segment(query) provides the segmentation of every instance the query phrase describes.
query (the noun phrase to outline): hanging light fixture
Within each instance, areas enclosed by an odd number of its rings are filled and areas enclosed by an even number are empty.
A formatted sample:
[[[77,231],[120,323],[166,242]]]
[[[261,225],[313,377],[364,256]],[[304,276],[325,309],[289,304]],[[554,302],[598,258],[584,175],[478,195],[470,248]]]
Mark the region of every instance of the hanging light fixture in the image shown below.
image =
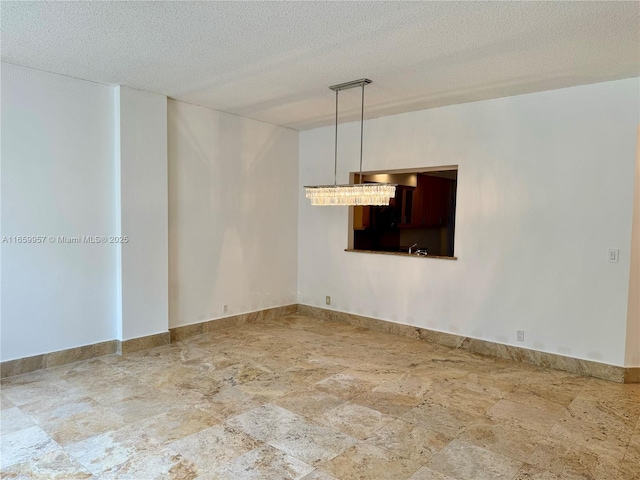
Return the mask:
[[[354,206],[377,205],[388,205],[391,198],[395,196],[396,185],[383,183],[363,183],[362,166],[363,142],[364,100],[364,87],[372,82],[368,79],[362,79],[328,87],[336,93],[335,153],[334,170],[334,185],[306,186],[306,198],[309,198],[313,206]],[[338,97],[339,91],[356,87],[362,87],[360,151],[360,167],[359,184],[337,185],[337,144],[338,122]]]

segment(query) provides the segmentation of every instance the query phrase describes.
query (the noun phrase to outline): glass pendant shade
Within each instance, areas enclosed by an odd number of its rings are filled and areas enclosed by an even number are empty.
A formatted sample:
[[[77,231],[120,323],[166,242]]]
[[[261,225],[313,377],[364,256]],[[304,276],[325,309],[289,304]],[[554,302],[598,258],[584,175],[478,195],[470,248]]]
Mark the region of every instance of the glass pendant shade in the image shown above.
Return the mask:
[[[365,184],[334,185],[326,186],[306,186],[306,198],[310,199],[313,206],[361,206],[388,205],[391,198],[395,196],[396,185],[377,183],[369,183]]]
[[[389,205],[390,199],[395,197],[396,184],[379,183],[362,183],[362,169],[363,131],[364,113],[364,87],[372,82],[368,79],[362,79],[328,87],[336,93],[335,153],[334,177],[336,181],[333,185],[305,186],[306,192],[306,198],[310,199],[313,206],[380,206]],[[361,183],[357,184],[337,185],[337,157],[338,111],[338,91],[361,86],[362,90],[360,141],[360,173],[359,178]]]

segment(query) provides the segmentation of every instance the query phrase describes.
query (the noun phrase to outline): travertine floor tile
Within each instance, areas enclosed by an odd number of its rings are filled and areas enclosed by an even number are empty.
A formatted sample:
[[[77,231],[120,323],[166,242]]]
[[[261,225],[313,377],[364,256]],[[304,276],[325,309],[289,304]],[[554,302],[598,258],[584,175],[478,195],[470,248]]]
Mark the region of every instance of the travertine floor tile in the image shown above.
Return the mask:
[[[622,460],[625,453],[631,437],[631,431],[619,430],[612,428],[607,428],[589,421],[579,420],[574,419],[567,412],[551,429],[547,435],[547,439],[566,443],[576,447],[595,451],[604,456],[611,457],[618,461]]]
[[[36,399],[57,398],[61,399],[65,397],[70,389],[70,385],[66,382],[60,381],[53,382],[46,373],[40,372],[35,372],[3,380],[2,383],[2,394],[15,405],[20,406],[24,404],[32,402]]]
[[[423,466],[407,480],[458,480],[441,473]]]
[[[273,400],[274,404],[309,418],[316,418],[321,416],[326,412],[346,402],[344,398],[329,394],[315,388],[311,387],[302,390],[298,390]]]
[[[349,399],[353,398],[363,393],[371,391],[377,384],[371,382],[346,373],[340,373],[331,376],[314,384],[314,388],[333,395]]]
[[[430,468],[450,476],[464,480],[511,480],[522,465],[522,462],[495,453],[468,443],[456,439],[434,456],[428,464]]]
[[[339,479],[368,480],[405,480],[419,469],[419,464],[369,444],[363,443],[358,443],[333,459],[319,464],[319,469],[328,473]]]
[[[571,444],[564,440],[546,438],[540,442],[528,460],[533,466],[553,472],[561,476],[563,480],[572,476],[582,477],[599,480],[613,480],[624,479],[619,474],[619,463],[614,457],[589,449]]]
[[[158,478],[210,480],[224,478],[305,478],[312,480],[392,479],[397,480],[500,480],[628,480],[640,478],[640,385],[623,385],[493,358],[341,323],[329,323],[297,314],[262,320],[237,328],[218,328],[170,345],[129,354],[101,357],[1,380],[1,478],[154,480]]]
[[[28,415],[40,424],[48,423],[63,420],[69,417],[85,412],[89,411],[99,406],[99,404],[96,400],[85,396],[67,395],[61,398],[56,396],[43,398],[21,405],[20,410]]]
[[[222,387],[222,388],[208,395],[203,395],[203,403],[215,411],[220,418],[227,418],[252,409],[257,407],[267,402],[267,399],[259,396],[249,394],[234,387]]]
[[[459,384],[455,384],[447,387],[430,396],[431,401],[440,405],[477,416],[485,413],[490,408],[498,402],[499,398],[491,396],[486,393],[478,391],[475,389],[469,389],[464,386]]]
[[[573,375],[542,372],[544,373],[531,374],[532,376],[523,382],[517,385],[505,398],[519,403],[543,408],[551,411],[562,412],[574,399],[578,395],[588,382],[588,378]]]
[[[455,437],[465,429],[470,424],[478,418],[478,416],[465,412],[454,409],[450,409],[429,400],[410,410],[401,417],[404,420],[421,425],[428,429],[439,432],[450,437]]]
[[[190,461],[166,448],[146,451],[133,456],[123,463],[108,470],[100,475],[100,480],[139,480],[143,479],[164,480],[191,480],[196,478],[198,471],[196,466]]]
[[[353,403],[348,402],[328,411],[318,420],[323,424],[347,434],[360,439],[364,439],[380,428],[393,420],[393,417],[384,414],[376,410]]]
[[[307,422],[304,417],[272,404],[266,404],[261,406],[227,420],[225,424],[242,431],[256,439],[266,442],[280,437],[293,428],[307,424]]]
[[[17,407],[12,407],[10,408],[2,409],[0,415],[0,422],[1,434],[4,435],[16,432],[23,429],[35,426],[34,422],[30,417],[26,415]]]
[[[309,423],[302,425],[298,425],[286,432],[269,441],[269,444],[290,455],[312,465],[328,460],[336,456],[357,442],[357,439],[343,433],[318,425]]]
[[[561,416],[561,411],[552,411],[527,405],[520,404],[509,400],[499,400],[492,408],[487,411],[486,416],[491,419],[501,423],[511,424],[524,429],[541,434],[546,434],[554,424],[558,421]]]
[[[532,466],[532,465],[525,463],[515,476],[513,480],[591,480],[592,477],[571,473],[566,471],[561,474],[554,473],[547,470]]]
[[[263,443],[238,430],[222,424],[211,427],[167,445],[169,450],[178,454],[195,464],[200,475],[209,472],[213,472],[247,452],[261,447]]]
[[[61,447],[48,435],[41,429],[37,426],[33,426],[0,437],[0,449],[2,457],[1,466],[5,468],[15,464],[31,460],[29,459],[54,451],[62,451]]]
[[[8,399],[5,395],[0,393],[0,409],[4,410],[5,409],[12,408],[16,405]]]
[[[458,438],[469,443],[482,447],[493,452],[513,458],[517,460],[526,461],[534,450],[538,443],[545,437],[541,434],[535,432],[521,427],[514,423],[494,421],[488,418],[484,418],[470,424],[459,436]]]
[[[391,392],[381,392],[376,390],[364,393],[352,399],[352,402],[367,407],[372,408],[388,415],[396,417],[400,417],[407,412],[419,404],[423,402],[422,398],[410,395],[402,394],[398,394]]]
[[[304,477],[303,480],[338,480],[332,476],[320,470],[317,469],[312,472]]]
[[[640,478],[640,433],[639,433],[632,436],[623,460],[620,466],[620,473],[623,478]]]
[[[3,464],[0,474],[2,478],[21,480],[84,480],[95,478],[92,474],[77,462],[70,458],[68,454],[61,449],[56,449],[31,458],[26,461],[8,466]]]
[[[365,440],[366,442],[384,449],[388,450],[393,453],[424,465],[436,453],[446,446],[452,439],[441,433],[399,419],[391,422],[378,430]]]
[[[45,421],[40,424],[41,428],[51,436],[55,441],[64,446],[70,444],[75,443],[99,434],[123,428],[126,424],[121,416],[106,407],[97,406],[63,418]]]
[[[578,395],[567,408],[570,414],[573,419],[587,421],[596,423],[603,428],[613,428],[619,430],[633,430],[640,415],[640,401],[634,402],[630,400],[608,399],[592,400]]]
[[[218,478],[221,480],[233,480],[242,479],[253,480],[268,479],[297,480],[302,478],[312,471],[313,467],[274,448],[267,445],[248,452],[240,456],[233,461],[215,470],[214,478]]]

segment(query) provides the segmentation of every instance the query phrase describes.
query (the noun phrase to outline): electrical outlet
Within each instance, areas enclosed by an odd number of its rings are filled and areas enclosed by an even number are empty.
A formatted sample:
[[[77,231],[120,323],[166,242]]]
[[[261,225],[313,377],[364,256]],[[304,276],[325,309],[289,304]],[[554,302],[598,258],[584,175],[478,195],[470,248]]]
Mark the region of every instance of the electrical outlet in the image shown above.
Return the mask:
[[[517,333],[517,341],[522,342],[524,342],[524,334],[525,334],[524,330],[518,330]]]
[[[608,257],[609,263],[618,263],[619,261],[619,249],[609,249],[608,252]]]
[[[326,305],[330,305],[331,303],[331,298],[330,296],[326,296],[326,297],[325,301]]]
[[[228,309],[228,305],[224,304],[226,305],[223,305],[222,311],[223,313],[227,313]]]

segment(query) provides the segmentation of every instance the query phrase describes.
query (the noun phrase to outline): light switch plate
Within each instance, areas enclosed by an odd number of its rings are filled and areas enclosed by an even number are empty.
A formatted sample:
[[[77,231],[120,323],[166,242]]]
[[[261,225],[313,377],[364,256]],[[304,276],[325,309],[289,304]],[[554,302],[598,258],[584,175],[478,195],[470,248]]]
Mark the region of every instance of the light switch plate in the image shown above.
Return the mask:
[[[608,257],[609,263],[618,263],[619,261],[619,249],[609,249],[608,252]]]

